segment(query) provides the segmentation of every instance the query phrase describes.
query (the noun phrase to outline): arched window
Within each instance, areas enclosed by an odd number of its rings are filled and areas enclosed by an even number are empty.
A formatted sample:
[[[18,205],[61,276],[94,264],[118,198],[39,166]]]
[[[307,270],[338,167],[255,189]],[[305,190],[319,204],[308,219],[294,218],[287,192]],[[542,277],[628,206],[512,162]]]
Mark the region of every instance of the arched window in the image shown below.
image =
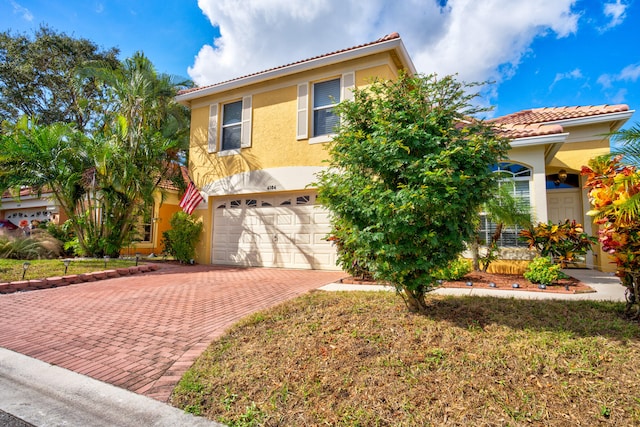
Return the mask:
[[[492,171],[500,175],[499,186],[502,188],[507,188],[509,192],[519,203],[520,207],[524,210],[529,210],[531,205],[530,194],[530,185],[532,174],[532,170],[527,166],[516,163],[507,162],[503,162],[492,166]],[[504,226],[500,237],[497,244],[502,247],[525,247],[526,245],[518,240],[518,236],[523,227],[518,226]],[[481,215],[480,232],[480,238],[486,243],[490,242],[497,228],[497,224],[491,221],[485,212]]]

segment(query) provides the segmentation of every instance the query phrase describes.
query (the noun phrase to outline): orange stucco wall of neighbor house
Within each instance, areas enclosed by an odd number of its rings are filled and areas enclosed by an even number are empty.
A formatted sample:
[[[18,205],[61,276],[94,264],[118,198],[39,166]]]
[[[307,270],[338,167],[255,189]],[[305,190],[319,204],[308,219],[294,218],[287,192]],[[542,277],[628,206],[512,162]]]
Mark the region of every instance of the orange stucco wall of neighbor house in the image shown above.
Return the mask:
[[[161,202],[160,196],[156,194],[156,202],[154,206],[154,213],[153,217],[155,220],[153,223],[152,242],[144,242],[134,243],[126,247],[121,250],[121,256],[135,256],[137,253],[144,256],[152,253],[156,255],[161,254],[164,250],[162,243],[162,236],[164,232],[170,229],[170,220],[173,215],[182,209],[178,206],[179,200],[178,195],[173,193],[165,194],[165,199]]]

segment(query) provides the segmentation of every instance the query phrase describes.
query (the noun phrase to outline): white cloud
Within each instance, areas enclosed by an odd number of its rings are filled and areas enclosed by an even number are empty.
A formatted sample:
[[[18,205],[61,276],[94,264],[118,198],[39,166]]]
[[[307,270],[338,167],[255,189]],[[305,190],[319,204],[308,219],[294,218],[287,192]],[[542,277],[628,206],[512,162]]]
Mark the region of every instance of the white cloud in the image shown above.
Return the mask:
[[[615,82],[631,82],[635,83],[640,77],[640,63],[638,64],[631,64],[623,68],[619,73],[614,75],[608,74],[604,74],[598,77],[597,82],[605,89],[609,89],[613,87]]]
[[[622,0],[616,0],[616,3],[605,3],[603,11],[604,15],[610,20],[605,27],[600,30],[605,31],[609,29],[617,26],[623,22],[626,17],[626,10],[629,4],[622,3]]]
[[[599,76],[597,80],[597,83],[601,85],[604,89],[608,89],[612,87],[613,85],[613,79],[611,75],[607,74],[602,74],[604,75]]]
[[[461,80],[470,81],[493,80],[499,82],[511,76],[535,38],[545,36],[565,37],[577,31],[579,15],[571,10],[577,0],[451,0],[444,2],[437,0],[406,0],[402,1],[380,0],[308,0],[304,1],[284,0],[199,0],[198,4],[213,25],[219,28],[221,36],[211,45],[203,46],[188,73],[198,85],[210,84],[374,40],[388,33],[399,32],[418,70],[423,73],[458,74]]]
[[[549,89],[552,90],[555,85],[559,82],[563,80],[576,80],[584,78],[584,77],[580,69],[577,68],[569,72],[563,73],[557,73]]]
[[[626,87],[619,88],[619,83],[636,83],[640,78],[640,63],[636,64],[631,64],[626,66],[618,74],[604,74],[599,76],[597,83],[601,85],[604,93],[608,98],[609,102],[614,103],[624,103],[628,93],[628,88]],[[617,90],[612,96],[612,92],[617,89]]]
[[[21,14],[23,19],[29,22],[31,22],[32,21],[34,17],[30,10],[24,7],[16,2],[12,0],[11,1],[11,2],[13,9],[14,14]]]
[[[624,89],[619,89],[614,95],[609,98],[609,102],[613,104],[621,104],[626,102],[627,89],[622,88]]]
[[[620,73],[619,76],[619,80],[627,81],[636,82],[640,76],[640,64],[634,64],[626,66]]]

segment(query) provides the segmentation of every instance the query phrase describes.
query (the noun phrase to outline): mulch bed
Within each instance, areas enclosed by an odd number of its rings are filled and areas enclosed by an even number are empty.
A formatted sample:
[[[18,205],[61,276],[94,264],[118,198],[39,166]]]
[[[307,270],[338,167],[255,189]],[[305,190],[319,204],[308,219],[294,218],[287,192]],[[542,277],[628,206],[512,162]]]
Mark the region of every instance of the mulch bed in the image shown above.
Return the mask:
[[[456,281],[447,281],[443,282],[442,287],[447,288],[470,288],[466,283],[470,281],[473,285],[471,287],[495,290],[509,290],[532,291],[540,292],[570,294],[595,292],[595,290],[582,282],[572,277],[558,281],[558,283],[548,286],[544,289],[540,289],[538,284],[533,284],[521,275],[515,274],[504,274],[477,272],[473,272],[466,275],[463,279]],[[362,284],[364,285],[379,284],[374,281],[350,276],[340,280],[341,283],[350,284]],[[496,287],[490,287],[489,283],[495,283]],[[519,288],[513,288],[514,283],[518,284]]]

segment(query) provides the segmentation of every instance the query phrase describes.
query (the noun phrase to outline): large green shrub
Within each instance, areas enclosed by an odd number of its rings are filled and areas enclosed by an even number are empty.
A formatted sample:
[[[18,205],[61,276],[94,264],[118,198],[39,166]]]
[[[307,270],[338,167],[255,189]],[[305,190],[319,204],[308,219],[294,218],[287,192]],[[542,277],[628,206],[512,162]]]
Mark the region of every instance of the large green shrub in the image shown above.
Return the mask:
[[[203,227],[203,224],[184,212],[177,212],[172,217],[170,221],[171,229],[163,232],[163,244],[166,252],[180,262],[189,263],[195,258],[195,247],[199,241]]]
[[[458,257],[465,248],[465,243],[475,232],[475,214],[494,188],[496,177],[489,168],[507,154],[508,141],[497,134],[491,124],[469,118],[483,111],[474,106],[471,86],[457,82],[453,76],[410,76],[403,74],[394,81],[376,81],[364,88],[355,88],[352,99],[341,102],[333,111],[342,118],[337,132],[329,146],[329,167],[318,175],[317,187],[320,202],[332,212],[332,236],[338,243],[338,258],[343,268],[350,268],[355,261],[373,275],[374,280],[393,284],[411,311],[427,312],[426,293],[436,288],[436,272]]]

